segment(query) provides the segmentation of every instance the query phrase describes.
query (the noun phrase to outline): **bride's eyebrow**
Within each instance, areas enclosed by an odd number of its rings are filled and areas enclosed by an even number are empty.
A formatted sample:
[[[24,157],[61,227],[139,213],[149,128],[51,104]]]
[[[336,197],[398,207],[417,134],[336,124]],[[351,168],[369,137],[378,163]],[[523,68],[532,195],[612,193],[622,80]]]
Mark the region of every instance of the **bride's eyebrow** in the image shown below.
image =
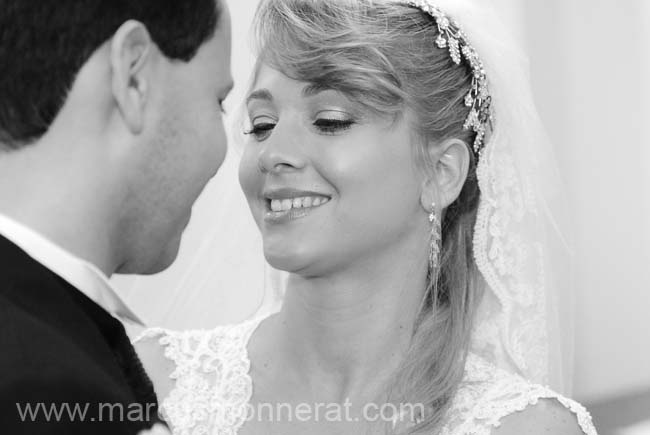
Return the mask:
[[[331,91],[329,92],[342,93],[336,89],[332,87],[320,84],[309,84],[305,85],[301,92],[301,95],[306,98],[315,96],[321,93]]]
[[[325,87],[321,85],[312,84],[308,84],[302,89],[301,93],[303,97],[311,97],[328,90],[332,90],[331,88]]]
[[[246,101],[246,105],[249,105],[252,101],[256,100],[260,100],[272,102],[273,101],[273,97],[270,91],[266,89],[260,89],[254,91],[247,96]]]

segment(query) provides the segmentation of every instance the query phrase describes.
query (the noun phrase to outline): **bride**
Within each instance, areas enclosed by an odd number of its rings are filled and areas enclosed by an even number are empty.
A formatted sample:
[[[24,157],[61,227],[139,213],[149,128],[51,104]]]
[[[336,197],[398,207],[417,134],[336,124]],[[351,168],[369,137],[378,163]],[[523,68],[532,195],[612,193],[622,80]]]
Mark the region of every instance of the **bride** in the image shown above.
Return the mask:
[[[147,330],[136,344],[162,403],[162,412],[175,434],[328,434],[337,433],[500,434],[596,434],[586,409],[543,385],[558,385],[559,361],[553,290],[567,284],[554,280],[553,267],[565,254],[554,214],[554,177],[551,153],[536,115],[527,83],[525,59],[489,12],[457,0],[426,1],[358,0],[264,0],[256,16],[259,58],[251,90],[246,100],[247,125],[239,179],[263,238],[265,255],[271,266],[289,273],[283,303],[243,323],[202,331]]]

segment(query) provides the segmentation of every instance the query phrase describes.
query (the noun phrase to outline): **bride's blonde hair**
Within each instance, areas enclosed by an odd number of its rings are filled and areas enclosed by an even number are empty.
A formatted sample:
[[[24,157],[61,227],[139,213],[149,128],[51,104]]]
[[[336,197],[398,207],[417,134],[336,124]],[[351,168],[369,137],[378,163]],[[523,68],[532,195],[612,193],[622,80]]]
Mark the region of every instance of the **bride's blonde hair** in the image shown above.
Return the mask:
[[[458,138],[469,144],[473,143],[475,133],[462,129],[469,110],[463,101],[471,85],[471,69],[453,64],[447,51],[436,48],[437,28],[432,18],[418,9],[387,0],[264,0],[257,11],[255,27],[258,47],[258,64],[265,63],[294,79],[341,92],[373,112],[397,119],[408,110],[418,140],[414,155],[423,169],[432,171],[426,146],[451,138]],[[479,196],[475,161],[470,148],[472,159],[468,177],[457,200],[444,211],[440,267],[429,278],[425,301],[413,330],[412,342],[404,362],[387,388],[388,399],[395,403],[423,403],[430,408],[415,427],[406,430],[410,433],[433,433],[441,427],[446,412],[464,374],[464,363],[468,351],[474,313],[480,299],[479,275],[473,256],[472,243]]]

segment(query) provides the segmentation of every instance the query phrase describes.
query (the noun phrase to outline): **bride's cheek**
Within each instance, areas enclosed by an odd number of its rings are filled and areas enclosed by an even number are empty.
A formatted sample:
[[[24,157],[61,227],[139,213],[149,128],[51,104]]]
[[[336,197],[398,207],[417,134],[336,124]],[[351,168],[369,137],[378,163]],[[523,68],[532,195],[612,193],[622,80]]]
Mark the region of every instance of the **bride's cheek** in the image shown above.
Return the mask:
[[[246,152],[242,157],[239,168],[239,179],[240,185],[249,203],[253,198],[254,194],[258,189],[256,187],[259,177],[256,170],[257,166],[253,157],[250,153]]]

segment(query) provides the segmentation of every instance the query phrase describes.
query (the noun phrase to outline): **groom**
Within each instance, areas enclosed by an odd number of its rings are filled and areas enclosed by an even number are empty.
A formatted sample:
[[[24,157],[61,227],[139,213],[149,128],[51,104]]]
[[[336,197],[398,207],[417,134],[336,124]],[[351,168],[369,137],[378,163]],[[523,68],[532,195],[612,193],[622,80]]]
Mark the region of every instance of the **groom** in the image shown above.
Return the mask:
[[[56,0],[0,0],[0,434],[134,434],[156,422],[157,404],[153,389],[118,319],[140,323],[106,280],[115,272],[145,274],[160,272],[173,263],[195,199],[220,167],[226,151],[221,104],[233,86],[230,71],[230,19],[224,0]]]

